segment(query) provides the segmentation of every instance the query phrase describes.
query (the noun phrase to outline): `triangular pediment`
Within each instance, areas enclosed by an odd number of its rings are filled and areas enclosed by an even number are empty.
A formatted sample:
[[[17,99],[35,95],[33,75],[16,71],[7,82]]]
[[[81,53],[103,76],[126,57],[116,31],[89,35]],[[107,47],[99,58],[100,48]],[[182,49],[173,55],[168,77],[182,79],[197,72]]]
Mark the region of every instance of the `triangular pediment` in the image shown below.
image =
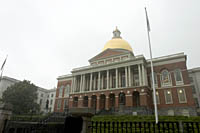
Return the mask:
[[[122,49],[106,49],[106,50],[100,53],[94,57],[89,60],[89,62],[90,62],[102,59],[111,57],[119,55],[127,54],[128,53],[132,53],[130,51]]]

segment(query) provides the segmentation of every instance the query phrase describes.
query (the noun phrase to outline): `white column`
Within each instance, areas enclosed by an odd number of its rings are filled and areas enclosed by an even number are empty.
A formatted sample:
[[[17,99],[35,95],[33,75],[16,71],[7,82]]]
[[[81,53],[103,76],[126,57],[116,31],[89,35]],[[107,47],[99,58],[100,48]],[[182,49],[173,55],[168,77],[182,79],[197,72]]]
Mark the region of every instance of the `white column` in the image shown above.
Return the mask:
[[[71,88],[70,93],[74,92],[73,91],[73,87],[74,83],[73,84],[74,80],[74,77],[72,77]]]
[[[115,77],[116,75],[115,79],[116,77],[116,88],[118,88],[118,68],[116,68],[116,72]]]
[[[92,72],[90,75],[90,90],[88,91],[92,91]]]
[[[93,90],[96,90],[96,76],[94,76],[94,83]]]
[[[101,84],[100,80],[101,82],[100,77],[100,72],[98,72],[98,90],[100,90],[100,82]]]
[[[120,70],[119,75],[119,87],[122,87],[121,82],[121,75],[122,75]]]
[[[125,67],[125,79],[126,85],[124,86],[128,87],[128,76],[127,71],[127,67]]]
[[[103,89],[104,77],[103,73],[102,76],[101,83],[101,87],[99,88]]]
[[[85,75],[84,73],[83,77],[82,90],[83,93],[85,90]]]
[[[142,82],[144,86],[145,84],[145,75],[144,64],[142,64]]]
[[[131,71],[130,66],[128,66],[128,70],[129,80],[129,86],[131,86]]]
[[[147,70],[148,69],[144,68],[145,76],[145,85],[148,85],[148,79],[147,74]]]
[[[82,88],[83,80],[83,75],[81,75],[80,88],[80,92],[82,92]]]
[[[140,87],[142,84],[141,69],[140,64],[138,64],[138,70],[139,82]]]
[[[109,85],[110,83],[110,88],[112,88],[112,74],[110,74],[110,80]]]
[[[75,75],[74,86],[74,92],[76,92],[77,86],[76,80],[76,76]]]
[[[109,89],[109,70],[107,70],[107,89]]]

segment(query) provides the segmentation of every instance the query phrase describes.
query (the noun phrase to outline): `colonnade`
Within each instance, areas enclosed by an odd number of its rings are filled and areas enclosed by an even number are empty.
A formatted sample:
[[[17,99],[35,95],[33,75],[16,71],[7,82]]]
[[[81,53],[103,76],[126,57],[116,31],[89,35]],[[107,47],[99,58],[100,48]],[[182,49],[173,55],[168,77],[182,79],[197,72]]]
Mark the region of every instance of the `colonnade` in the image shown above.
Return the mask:
[[[89,92],[101,90],[111,89],[118,88],[123,88],[135,86],[143,86],[147,85],[147,71],[144,65],[145,64],[137,64],[139,65],[128,66],[116,68],[114,68],[107,70],[94,72],[81,74],[77,75],[74,75],[72,81],[72,88],[70,93],[72,94],[76,93]]]

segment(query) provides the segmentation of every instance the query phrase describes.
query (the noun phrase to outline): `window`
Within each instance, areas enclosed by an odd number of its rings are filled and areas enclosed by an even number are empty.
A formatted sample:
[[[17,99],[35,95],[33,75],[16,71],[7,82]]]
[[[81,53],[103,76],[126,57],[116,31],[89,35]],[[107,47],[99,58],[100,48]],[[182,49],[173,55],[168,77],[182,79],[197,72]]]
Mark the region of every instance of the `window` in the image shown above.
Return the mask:
[[[59,97],[62,97],[63,90],[64,86],[61,86],[59,89]]]
[[[68,85],[66,86],[64,96],[67,97],[69,96],[70,90],[70,84],[66,84]]]
[[[120,60],[120,58],[114,58],[114,62],[119,62]]]
[[[171,90],[166,90],[164,91],[166,104],[172,104],[173,102],[172,98],[172,94]]]
[[[42,103],[42,99],[40,99],[40,104],[39,102],[40,106]]]
[[[64,109],[65,111],[68,107],[68,99],[65,99],[64,102]]]
[[[93,62],[93,63],[90,64],[92,65],[97,65],[97,62]]]
[[[106,64],[108,64],[112,63],[112,59],[108,60],[106,60]]]
[[[193,77],[189,77],[191,83],[193,83]]]
[[[191,86],[192,88],[192,93],[195,94],[196,92],[195,86]]]
[[[41,97],[43,97],[43,93],[41,93]]]
[[[51,94],[51,97],[54,97],[54,94]]]
[[[159,93],[160,92],[156,91],[156,100],[157,104],[160,104]],[[154,101],[154,97],[151,98],[153,98],[153,102]],[[153,92],[152,91],[152,96],[153,96]],[[152,103],[154,104],[154,102]]]
[[[139,86],[139,75],[138,74],[134,74],[133,77],[133,85],[135,86]]]
[[[49,95],[47,95],[47,98],[49,98]]]
[[[185,91],[184,89],[177,89],[178,96],[179,100],[179,103],[186,103],[187,102],[186,98]]]
[[[99,61],[98,64],[103,65],[104,63],[104,61]]]
[[[51,98],[50,103],[51,106],[53,104],[53,100]]]
[[[84,96],[83,102],[83,106],[86,107],[88,107],[88,96]]]
[[[176,84],[183,84],[182,74],[180,69],[176,69],[174,72]]]
[[[121,57],[122,62],[123,60],[127,60],[128,58],[128,56],[125,56]]]
[[[194,98],[196,107],[199,108],[198,98]]]
[[[124,87],[126,86],[125,75],[126,74],[122,73],[121,80],[121,86]]]
[[[171,80],[169,72],[167,70],[163,70],[161,74],[162,87],[163,86],[167,86],[171,85]]]
[[[126,103],[126,97],[124,93],[120,93],[119,96],[119,104],[121,105],[125,105]]]
[[[61,99],[57,100],[57,109],[58,111],[61,107]]]

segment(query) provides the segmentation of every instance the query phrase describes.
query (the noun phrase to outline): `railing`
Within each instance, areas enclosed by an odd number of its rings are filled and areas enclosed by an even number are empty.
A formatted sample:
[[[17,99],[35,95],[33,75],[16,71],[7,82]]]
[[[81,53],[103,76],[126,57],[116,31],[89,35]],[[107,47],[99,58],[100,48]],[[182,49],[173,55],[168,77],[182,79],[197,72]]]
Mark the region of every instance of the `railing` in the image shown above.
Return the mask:
[[[154,123],[156,122],[99,122],[95,121],[97,122],[92,122],[90,127],[91,133],[146,133],[146,132],[150,133],[154,133],[156,132],[161,133],[165,132],[170,133],[200,133],[200,122],[160,122],[157,124]]]

